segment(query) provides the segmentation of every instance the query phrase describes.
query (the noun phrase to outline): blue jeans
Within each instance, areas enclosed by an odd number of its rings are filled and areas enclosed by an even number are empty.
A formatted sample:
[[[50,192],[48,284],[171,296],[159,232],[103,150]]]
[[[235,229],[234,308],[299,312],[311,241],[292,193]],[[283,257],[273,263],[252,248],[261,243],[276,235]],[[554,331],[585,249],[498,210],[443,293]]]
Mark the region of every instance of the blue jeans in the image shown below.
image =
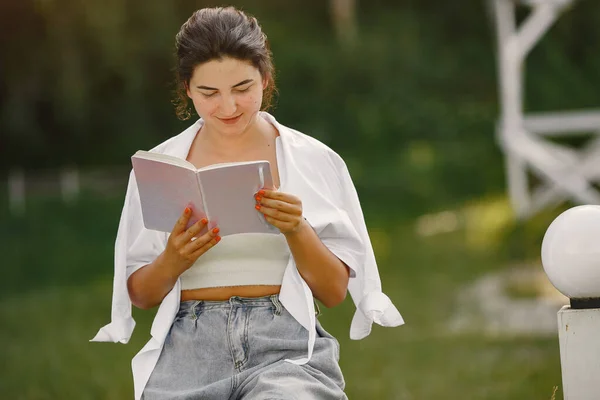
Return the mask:
[[[228,301],[183,301],[167,337],[159,359],[143,392],[142,400],[164,400],[168,399],[187,400],[259,399],[332,400],[348,399],[343,391],[345,384],[339,365],[339,342],[323,329],[317,319],[317,335],[313,354],[308,364],[296,365],[282,360],[306,357],[308,333],[289,313],[281,304],[277,295],[256,298],[231,297]]]

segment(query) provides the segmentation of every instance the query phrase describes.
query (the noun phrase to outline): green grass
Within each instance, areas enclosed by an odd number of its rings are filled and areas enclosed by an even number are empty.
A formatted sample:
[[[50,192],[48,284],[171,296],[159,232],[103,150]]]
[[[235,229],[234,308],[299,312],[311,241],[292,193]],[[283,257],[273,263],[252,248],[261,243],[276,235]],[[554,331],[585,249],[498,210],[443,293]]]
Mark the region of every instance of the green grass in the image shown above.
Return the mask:
[[[554,386],[561,386],[558,338],[491,338],[476,334],[462,335],[449,333],[447,324],[456,307],[455,298],[459,289],[486,273],[504,268],[518,257],[532,257],[539,253],[539,240],[545,226],[551,221],[551,215],[542,216],[528,224],[507,223],[493,230],[467,223],[457,231],[430,237],[420,237],[415,234],[413,218],[403,215],[383,215],[366,205],[367,216],[379,262],[384,288],[404,316],[407,325],[399,328],[383,328],[375,326],[370,336],[362,341],[351,341],[347,335],[354,308],[349,296],[342,306],[322,310],[321,322],[341,343],[341,366],[345,375],[349,399],[487,399],[551,399]],[[6,204],[0,204],[2,254],[4,279],[0,280],[0,318],[2,322],[0,356],[0,397],[8,399],[130,399],[133,393],[130,360],[148,339],[153,311],[134,310],[138,326],[129,344],[89,343],[99,327],[109,321],[112,272],[112,248],[122,200],[85,196],[76,206],[67,207],[54,200],[35,200],[22,218],[8,216]],[[563,398],[559,387],[556,398]]]

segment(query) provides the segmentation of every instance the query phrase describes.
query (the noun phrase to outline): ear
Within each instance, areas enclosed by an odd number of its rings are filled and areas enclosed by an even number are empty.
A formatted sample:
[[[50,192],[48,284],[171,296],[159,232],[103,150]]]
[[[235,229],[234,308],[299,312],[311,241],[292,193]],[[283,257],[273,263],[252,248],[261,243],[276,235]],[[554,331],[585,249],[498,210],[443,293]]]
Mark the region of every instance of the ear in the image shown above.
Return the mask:
[[[188,82],[184,82],[183,84],[187,95],[191,100],[191,94]]]
[[[262,79],[262,86],[263,92],[266,89],[269,84],[271,77],[268,75]]]

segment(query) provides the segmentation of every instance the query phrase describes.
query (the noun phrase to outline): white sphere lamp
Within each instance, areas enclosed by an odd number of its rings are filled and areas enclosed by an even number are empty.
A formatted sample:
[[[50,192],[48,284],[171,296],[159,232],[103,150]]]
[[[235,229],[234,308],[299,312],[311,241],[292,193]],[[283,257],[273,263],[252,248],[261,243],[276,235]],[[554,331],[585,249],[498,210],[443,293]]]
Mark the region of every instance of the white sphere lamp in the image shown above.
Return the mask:
[[[542,262],[544,270],[552,284],[562,293],[571,300],[571,308],[581,309],[586,308],[600,308],[600,206],[592,205],[583,205],[574,207],[562,213],[551,223],[546,232],[542,244]]]

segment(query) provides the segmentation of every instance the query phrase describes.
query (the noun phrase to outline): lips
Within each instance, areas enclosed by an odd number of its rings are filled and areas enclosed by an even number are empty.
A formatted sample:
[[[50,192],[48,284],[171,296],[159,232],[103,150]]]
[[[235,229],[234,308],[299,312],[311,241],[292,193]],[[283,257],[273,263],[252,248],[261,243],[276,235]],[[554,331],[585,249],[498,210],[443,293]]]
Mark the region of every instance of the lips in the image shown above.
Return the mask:
[[[234,124],[239,121],[242,115],[241,113],[239,116],[231,118],[223,119],[225,118],[218,118],[220,121],[226,124],[230,125]]]

